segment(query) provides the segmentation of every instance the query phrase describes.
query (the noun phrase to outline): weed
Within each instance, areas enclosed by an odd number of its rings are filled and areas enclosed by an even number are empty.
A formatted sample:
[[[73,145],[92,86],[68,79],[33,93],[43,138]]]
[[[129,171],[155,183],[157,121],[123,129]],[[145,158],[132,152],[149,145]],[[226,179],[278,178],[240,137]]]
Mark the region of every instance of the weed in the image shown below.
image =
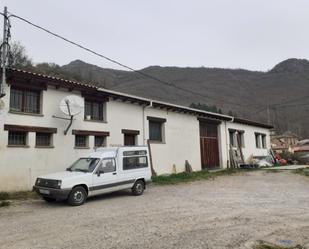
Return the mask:
[[[18,200],[33,199],[38,198],[38,196],[35,192],[27,191],[19,191],[17,192],[0,192],[0,200]]]
[[[9,194],[6,192],[0,192],[0,200],[5,200],[9,199]]]
[[[304,175],[309,177],[309,167],[305,167],[307,168],[301,168],[293,170],[294,173],[297,174]]]
[[[8,201],[1,201],[0,204],[0,209],[2,207],[6,207],[10,205],[11,203]]]
[[[263,241],[258,241],[256,245],[253,246],[253,249],[305,249],[305,248],[299,245],[293,246],[292,247],[280,246],[270,243]]]

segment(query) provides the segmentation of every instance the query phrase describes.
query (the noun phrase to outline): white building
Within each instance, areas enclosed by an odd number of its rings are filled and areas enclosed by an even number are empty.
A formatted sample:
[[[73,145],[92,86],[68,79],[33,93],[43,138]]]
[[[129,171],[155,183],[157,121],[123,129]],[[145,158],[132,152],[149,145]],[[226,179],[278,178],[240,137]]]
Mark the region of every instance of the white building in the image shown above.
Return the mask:
[[[0,191],[11,191],[31,189],[36,177],[43,174],[63,170],[79,157],[86,155],[97,146],[140,145],[146,145],[148,140],[151,148],[153,167],[157,174],[173,173],[173,166],[179,172],[184,171],[186,159],[195,171],[206,168],[227,167],[229,163],[229,143],[236,145],[236,134],[239,134],[245,159],[252,155],[257,156],[267,155],[270,146],[269,131],[271,126],[259,123],[223,115],[138,97],[98,88],[93,86],[24,71],[13,69],[7,71],[7,83],[4,87],[5,96],[1,99],[0,110]],[[66,95],[77,95],[83,98],[85,105],[84,111],[75,117],[72,125],[66,136],[64,132],[70,121],[54,117],[65,117],[59,109],[59,103]]]

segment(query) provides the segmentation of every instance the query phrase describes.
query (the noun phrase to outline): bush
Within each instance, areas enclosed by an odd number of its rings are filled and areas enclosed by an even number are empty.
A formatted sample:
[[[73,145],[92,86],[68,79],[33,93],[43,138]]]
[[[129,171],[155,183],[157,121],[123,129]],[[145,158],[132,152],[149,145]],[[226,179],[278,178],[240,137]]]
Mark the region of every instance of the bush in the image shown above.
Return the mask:
[[[0,192],[0,200],[8,200],[9,198],[9,194],[6,192]]]
[[[0,203],[0,207],[5,207],[10,205],[10,202],[8,201],[1,201]]]

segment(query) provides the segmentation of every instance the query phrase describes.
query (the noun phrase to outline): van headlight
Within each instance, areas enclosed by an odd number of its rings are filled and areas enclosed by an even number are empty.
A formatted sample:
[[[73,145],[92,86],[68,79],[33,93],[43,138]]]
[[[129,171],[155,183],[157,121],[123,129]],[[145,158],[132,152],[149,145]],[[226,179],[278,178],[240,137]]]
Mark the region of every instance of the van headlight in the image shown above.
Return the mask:
[[[60,190],[61,186],[62,182],[63,181],[59,180],[57,182],[57,188],[59,188]]]
[[[39,185],[41,183],[41,179],[39,178],[37,178],[36,181],[35,185]]]

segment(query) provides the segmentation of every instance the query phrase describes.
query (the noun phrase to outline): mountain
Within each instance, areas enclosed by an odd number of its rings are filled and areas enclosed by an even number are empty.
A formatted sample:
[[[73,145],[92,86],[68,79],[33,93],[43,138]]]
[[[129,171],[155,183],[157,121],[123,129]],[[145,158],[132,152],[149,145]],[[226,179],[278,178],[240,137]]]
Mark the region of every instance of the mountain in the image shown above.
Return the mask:
[[[215,105],[223,110],[224,113],[231,111],[241,117],[252,119],[263,122],[269,121],[274,124],[279,132],[283,132],[289,130],[298,134],[303,137],[309,137],[309,131],[307,128],[309,124],[309,61],[301,59],[288,59],[276,65],[269,72],[261,72],[238,69],[204,68],[190,68],[150,66],[139,71],[142,73],[147,74],[155,77],[165,82],[159,82],[134,72],[101,68],[97,66],[86,63],[80,60],[75,60],[61,68],[65,73],[86,82],[94,84],[105,88],[145,97],[169,102],[188,106],[193,103],[199,103],[209,105]],[[267,111],[269,105],[269,116]],[[168,83],[172,83],[175,87],[172,86]]]

